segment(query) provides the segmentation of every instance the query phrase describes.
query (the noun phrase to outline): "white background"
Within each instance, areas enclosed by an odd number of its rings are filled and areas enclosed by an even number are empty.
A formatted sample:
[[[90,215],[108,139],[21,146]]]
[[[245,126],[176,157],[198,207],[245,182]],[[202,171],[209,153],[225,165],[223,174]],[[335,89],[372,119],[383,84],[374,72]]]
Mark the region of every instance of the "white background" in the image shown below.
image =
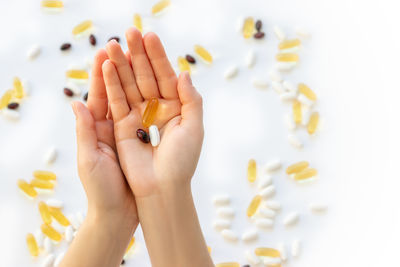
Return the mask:
[[[172,0],[173,6],[160,17],[154,18],[149,14],[153,1],[88,1],[68,0],[61,14],[48,15],[40,10],[40,0],[0,1],[0,93],[11,87],[14,75],[29,80],[32,85],[32,95],[22,103],[20,122],[12,123],[0,116],[0,266],[38,266],[43,257],[33,261],[26,250],[25,235],[41,226],[36,201],[30,201],[19,193],[16,183],[17,178],[30,179],[34,169],[50,169],[57,173],[58,179],[54,197],[66,202],[66,214],[86,210],[86,200],[76,172],[76,149],[73,113],[61,90],[65,85],[65,69],[71,64],[82,64],[86,56],[93,56],[94,52],[86,38],[74,40],[71,33],[72,27],[86,18],[94,21],[99,47],[103,46],[108,38],[114,35],[122,36],[126,28],[132,25],[132,18],[135,11],[143,15],[145,28],[159,34],[174,65],[178,55],[192,53],[193,45],[198,43],[210,49],[216,61],[210,68],[200,62],[192,77],[204,99],[206,136],[203,151],[193,186],[196,205],[207,242],[213,249],[212,256],[215,262],[234,260],[246,264],[243,251],[261,245],[274,247],[278,241],[288,244],[295,238],[300,238],[303,244],[301,258],[289,260],[287,266],[305,267],[330,266],[399,266],[398,241],[400,234],[398,158],[398,104],[399,100],[398,69],[399,22],[397,1],[346,0],[326,1],[315,0],[247,1],[214,0],[196,1]],[[256,190],[246,182],[246,166],[249,158],[254,158],[261,164],[278,156],[285,165],[307,158],[320,172],[318,182],[299,186],[290,181],[281,171],[273,175],[277,190],[276,199],[282,202],[283,208],[276,221],[274,231],[262,233],[260,241],[250,245],[226,243],[210,224],[216,216],[211,200],[213,194],[223,192],[231,193],[237,214],[232,229],[238,233],[252,226],[245,216],[245,209]],[[304,41],[299,68],[284,78],[295,83],[306,82],[317,92],[319,99],[316,108],[320,113],[324,124],[317,136],[310,139],[303,129],[296,132],[305,142],[305,147],[301,152],[289,146],[283,116],[290,111],[290,106],[283,104],[273,90],[260,91],[251,86],[250,79],[254,76],[267,78],[268,71],[272,69],[277,41],[271,30],[274,25],[279,25],[293,38],[295,26],[301,26],[312,33],[312,39]],[[236,31],[237,19],[243,16],[252,16],[263,20],[267,38],[263,42],[245,41]],[[150,266],[141,234],[138,230],[136,252],[127,261],[127,266]],[[285,214],[296,210],[301,212],[301,221],[294,229],[285,230],[281,223]],[[321,201],[329,204],[329,212],[323,216],[312,215],[307,208],[310,201]],[[42,155],[53,144],[60,150],[56,163],[49,167],[43,163]],[[34,42],[42,46],[42,53],[37,60],[28,63],[25,53]],[[244,57],[250,48],[257,52],[257,65],[251,71],[244,66]],[[240,66],[239,77],[226,82],[221,75],[232,63]],[[61,54],[58,47],[64,42],[72,42],[73,48],[69,54]],[[63,251],[65,244],[56,250]]]

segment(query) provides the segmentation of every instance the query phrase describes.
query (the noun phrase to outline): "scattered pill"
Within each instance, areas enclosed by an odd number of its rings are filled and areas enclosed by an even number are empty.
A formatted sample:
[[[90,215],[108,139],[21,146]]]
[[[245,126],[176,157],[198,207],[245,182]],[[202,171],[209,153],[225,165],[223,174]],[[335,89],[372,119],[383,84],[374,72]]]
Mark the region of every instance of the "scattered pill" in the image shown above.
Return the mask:
[[[291,252],[292,256],[296,258],[299,257],[301,248],[301,243],[299,239],[296,239],[292,241],[291,248]]]
[[[247,172],[247,177],[248,181],[252,183],[253,182],[256,180],[257,176],[257,165],[255,160],[254,159],[250,159],[248,163]]]
[[[56,257],[56,258],[54,262],[54,266],[59,266],[59,265],[63,259],[65,254],[65,252],[61,253]]]
[[[235,212],[233,208],[229,207],[219,207],[217,210],[217,214],[219,217],[226,218],[233,218],[235,214]]]
[[[255,265],[259,265],[261,262],[260,258],[255,255],[249,250],[248,249],[245,253],[246,258],[249,263]]]
[[[293,119],[292,115],[288,114],[286,114],[284,118],[284,122],[286,126],[289,129],[287,130],[293,131],[295,130],[297,126]]]
[[[267,202],[265,203],[267,207],[275,211],[279,211],[281,209],[281,205],[278,201],[272,200],[267,200],[269,201],[265,201]]]
[[[18,111],[9,109],[4,109],[2,113],[3,116],[7,119],[11,121],[18,121],[20,118],[20,113]]]
[[[296,92],[290,91],[289,92],[285,92],[280,95],[280,99],[283,101],[291,101],[295,100],[297,96]]]
[[[250,50],[247,54],[245,58],[245,64],[248,68],[252,68],[255,64],[256,60],[256,56],[254,51],[252,50]]]
[[[43,157],[44,162],[49,165],[50,164],[54,163],[57,157],[58,153],[57,154],[57,149],[53,146],[46,151]]]
[[[280,53],[276,55],[276,60],[282,62],[298,62],[299,60],[299,56],[297,54],[293,53]]]
[[[227,79],[231,79],[237,76],[239,70],[237,66],[236,65],[229,67],[224,73],[224,78]]]
[[[69,244],[73,239],[73,235],[74,231],[72,226],[70,224],[67,228],[66,226],[65,235],[66,240]]]
[[[15,102],[10,102],[12,103],[9,103],[7,107],[8,109],[12,109],[13,110],[18,108],[19,107],[19,103]]]
[[[300,46],[301,45],[301,41],[298,39],[292,39],[290,40],[284,40],[279,43],[278,47],[280,50],[284,50],[289,49]]]
[[[280,27],[276,26],[275,27],[274,25],[273,30],[275,34],[278,39],[278,40],[282,41],[286,39],[286,35]]]
[[[65,217],[61,210],[57,208],[49,207],[49,210],[51,215],[60,225],[65,226],[69,226],[70,224],[69,220]]]
[[[309,99],[304,95],[303,94],[299,94],[297,98],[297,101],[301,103],[303,105],[307,107],[312,107],[315,103],[315,102]]]
[[[121,264],[122,265],[126,264],[125,263],[125,259],[122,259]]]
[[[42,233],[40,229],[38,229],[36,230],[34,235],[37,242],[39,248],[43,247],[44,239],[45,238],[43,233]]]
[[[87,20],[82,22],[73,28],[72,33],[75,36],[80,35],[89,31],[93,26],[93,22],[91,20]]]
[[[297,94],[298,89],[297,88],[294,84],[286,80],[282,82],[282,84],[285,90],[291,92],[293,92]]]
[[[231,220],[222,219],[218,219],[213,222],[213,226],[217,231],[221,231],[221,230],[230,228],[232,224]]]
[[[154,5],[153,4],[152,10],[152,14],[155,15],[156,15],[160,13],[166,9],[170,4],[170,0],[162,0],[158,2]]]
[[[39,255],[39,248],[37,244],[36,240],[33,234],[29,233],[28,235],[27,233],[26,240],[27,244],[29,252],[30,252],[31,256],[36,257]]]
[[[41,6],[47,8],[63,8],[63,1],[55,0],[44,0],[42,1],[41,2]]]
[[[261,79],[257,78],[253,78],[252,81],[251,80],[253,86],[260,89],[264,89],[268,88],[269,84],[268,81]]]
[[[272,219],[266,218],[259,218],[261,219],[256,219],[255,224],[258,227],[264,229],[269,229],[273,227],[274,225],[274,221]]]
[[[148,102],[142,117],[142,123],[145,128],[147,128],[155,121],[159,104],[159,102],[157,98],[151,98]]]
[[[301,104],[298,100],[294,100],[292,106],[293,118],[295,123],[297,124],[301,124],[302,120],[302,109]]]
[[[273,81],[271,84],[272,86],[272,88],[276,93],[281,94],[285,91],[284,90],[282,83]]]
[[[54,262],[55,260],[55,256],[52,254],[48,254],[50,255],[47,255],[45,259],[44,259],[42,264],[41,267],[53,267]]]
[[[216,267],[240,267],[240,264],[236,262],[222,262],[224,263],[219,263],[214,266]]]
[[[33,60],[37,58],[40,54],[41,53],[41,49],[39,45],[35,44],[36,45],[33,45],[29,48],[27,52],[27,56],[28,60]]]
[[[258,231],[255,229],[249,229],[251,230],[247,230],[242,234],[241,238],[243,242],[250,242],[255,241],[258,237]]]
[[[256,195],[252,200],[249,205],[247,209],[247,215],[248,217],[252,217],[256,212],[261,204],[262,198],[260,195]]]
[[[49,208],[45,202],[41,201],[38,203],[38,208],[42,219],[44,223],[49,224],[51,224],[52,220],[52,216],[51,216]]]
[[[290,133],[288,135],[288,141],[290,145],[297,149],[302,149],[303,147],[303,143],[297,136],[297,135]]]
[[[288,72],[292,70],[297,66],[297,62],[277,62],[275,65],[275,69],[279,71],[280,72]]]
[[[190,75],[191,71],[191,68],[189,63],[186,59],[186,58],[179,56],[177,60],[178,64],[178,69],[179,67],[180,72],[185,72],[185,71],[189,72]]]
[[[257,214],[261,217],[266,218],[272,219],[275,218],[276,214],[277,213],[273,210],[268,208],[262,208],[260,209],[259,209]]]
[[[195,53],[205,62],[209,64],[211,64],[213,61],[213,59],[210,53],[203,47],[199,45],[195,45],[194,48]]]
[[[49,254],[52,253],[54,248],[52,240],[48,237],[45,237],[44,239],[44,243],[43,247],[45,252]]]
[[[286,172],[288,175],[300,172],[305,169],[309,166],[309,162],[307,161],[299,161],[301,162],[297,162],[287,167]]]
[[[309,206],[309,208],[313,213],[318,214],[324,213],[326,212],[328,207],[327,206],[327,205],[320,203],[311,203]]]
[[[311,178],[317,175],[317,170],[312,168],[308,168],[304,170],[295,174],[294,177],[295,180],[300,181],[298,180],[303,180]]]
[[[89,79],[89,73],[85,70],[71,69],[66,72],[66,77],[72,79],[85,80]]]
[[[254,252],[255,252],[255,255],[260,256],[267,257],[280,258],[280,254],[279,250],[273,248],[263,247],[257,247]]]
[[[45,180],[56,180],[56,174],[52,172],[48,171],[39,170],[35,170],[33,173],[33,176],[38,179]]]
[[[192,56],[188,54],[185,56],[185,57],[187,61],[191,64],[195,64],[196,62],[195,58]]]
[[[137,136],[141,142],[142,141],[144,143],[148,143],[150,142],[150,138],[146,131],[145,131],[142,129],[138,129],[136,132]]]
[[[20,99],[24,97],[25,94],[24,91],[20,78],[16,77],[14,77],[13,81],[14,95],[15,97]]]
[[[5,92],[0,100],[0,109],[2,109],[6,107],[7,107],[7,106],[10,102],[13,96],[14,92],[14,90],[10,89]]]
[[[86,92],[83,97],[83,100],[86,102],[88,99],[88,92]]]
[[[285,227],[290,227],[296,225],[298,223],[300,216],[298,212],[293,212],[289,214],[284,218],[283,223]]]
[[[135,15],[134,13],[133,20],[133,24],[137,30],[138,29],[140,32],[144,32],[143,31],[142,19],[140,15],[136,13]]]
[[[287,261],[288,257],[287,258],[287,253],[285,245],[283,242],[279,242],[281,243],[278,243],[277,247],[280,252],[280,257],[283,262]]]
[[[270,71],[268,75],[271,80],[275,82],[279,82],[279,83],[283,81],[283,79],[281,75],[282,74],[277,73],[279,72],[274,71]]]
[[[151,125],[149,128],[149,133],[151,145],[154,147],[157,147],[159,145],[160,141],[160,134],[157,126],[155,125]]]
[[[272,196],[276,193],[275,187],[272,185],[270,185],[263,189],[260,193],[261,196],[266,199],[267,198],[271,197]]]
[[[264,265],[267,267],[277,267],[281,266],[281,259],[276,257],[277,258],[271,257],[265,257],[263,260]]]
[[[92,34],[90,34],[89,39],[89,41],[92,46],[96,46],[97,42],[97,41],[96,37]]]
[[[42,232],[48,237],[53,240],[59,242],[57,241],[61,241],[62,237],[62,235],[58,232],[51,226],[46,224],[42,224],[41,227]]]
[[[308,86],[303,83],[299,83],[298,85],[298,89],[299,93],[304,95],[309,99],[313,101],[315,101],[317,100],[317,96],[316,95]]]
[[[70,49],[72,45],[69,43],[65,43],[61,45],[60,49],[61,51],[65,51]]]
[[[35,197],[37,196],[37,191],[29,184],[24,180],[20,179],[19,179],[17,183],[19,188],[27,195],[34,198]]]
[[[258,32],[254,34],[254,38],[256,39],[260,39],[264,38],[265,34],[264,32]]]
[[[244,21],[242,31],[243,37],[247,39],[251,37],[254,34],[255,30],[254,19],[251,17],[246,17]]]
[[[34,187],[34,188],[45,189],[52,189],[54,188],[54,184],[52,182],[39,179],[34,178],[34,179],[31,180],[30,185]]]
[[[261,20],[257,20],[255,24],[255,27],[257,31],[260,31],[262,27],[262,21]]]
[[[228,229],[223,229],[221,232],[222,237],[226,240],[231,242],[235,242],[238,241],[238,237],[232,230]]]
[[[282,165],[282,163],[280,159],[276,159],[269,161],[265,166],[265,171],[270,172],[276,171],[280,169]]]
[[[55,199],[49,199],[44,202],[46,203],[48,207],[58,208],[59,209],[63,208],[64,204],[62,201]]]
[[[264,174],[260,180],[258,185],[258,189],[263,189],[268,186],[272,184],[272,176],[268,175],[269,174]]]
[[[313,112],[311,115],[307,126],[307,130],[310,135],[314,134],[318,126],[319,120],[319,113],[317,112]]]
[[[215,195],[212,200],[214,205],[217,206],[221,206],[230,204],[230,199],[229,195],[225,194],[218,194],[220,195]]]

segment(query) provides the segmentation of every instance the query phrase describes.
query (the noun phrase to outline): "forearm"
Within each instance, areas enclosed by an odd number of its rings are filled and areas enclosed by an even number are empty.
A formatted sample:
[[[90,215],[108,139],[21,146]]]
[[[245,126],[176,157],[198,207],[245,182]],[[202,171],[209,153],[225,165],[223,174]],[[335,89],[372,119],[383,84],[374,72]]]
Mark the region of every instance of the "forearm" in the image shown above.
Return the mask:
[[[170,186],[160,189],[159,193],[146,197],[136,198],[139,216],[145,239],[153,267],[185,266],[200,267],[214,266],[210,257],[199,223],[192,197],[189,181],[187,184]]]
[[[107,216],[107,217],[89,213],[86,219],[80,228],[78,232],[59,267],[96,267],[100,266],[109,267],[115,267],[119,266],[129,242],[137,226],[137,222],[130,222],[123,219],[119,221],[111,216]]]

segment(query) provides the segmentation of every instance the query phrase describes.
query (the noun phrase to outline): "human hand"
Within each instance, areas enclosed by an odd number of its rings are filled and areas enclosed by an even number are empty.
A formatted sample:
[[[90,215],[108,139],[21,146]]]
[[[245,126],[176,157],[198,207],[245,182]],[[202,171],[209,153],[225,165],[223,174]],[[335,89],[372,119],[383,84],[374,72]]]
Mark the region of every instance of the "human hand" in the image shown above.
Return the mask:
[[[202,119],[202,98],[193,86],[188,73],[183,73],[177,78],[166,55],[163,46],[155,33],[147,33],[143,38],[140,32],[134,28],[129,28],[126,33],[126,37],[130,53],[130,61],[124,54],[117,42],[111,41],[107,44],[106,49],[110,60],[105,60],[102,67],[108,99],[114,123],[114,133],[121,167],[136,197],[148,196],[172,184],[183,183],[189,184],[195,170],[200,153],[204,133]],[[140,141],[136,135],[136,129],[143,129],[142,120],[142,115],[149,100],[154,97],[159,99],[159,106],[155,123],[160,131],[161,141],[158,147],[153,147]]]

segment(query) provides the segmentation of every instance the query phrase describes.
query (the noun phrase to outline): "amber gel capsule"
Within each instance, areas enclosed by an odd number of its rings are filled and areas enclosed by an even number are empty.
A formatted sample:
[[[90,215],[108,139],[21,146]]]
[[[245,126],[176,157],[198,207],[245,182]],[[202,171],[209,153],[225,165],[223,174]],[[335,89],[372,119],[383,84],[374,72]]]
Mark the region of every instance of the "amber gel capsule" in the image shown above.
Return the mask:
[[[152,98],[148,103],[142,117],[142,122],[143,126],[147,128],[151,125],[152,125],[155,120],[159,102],[157,98]]]

